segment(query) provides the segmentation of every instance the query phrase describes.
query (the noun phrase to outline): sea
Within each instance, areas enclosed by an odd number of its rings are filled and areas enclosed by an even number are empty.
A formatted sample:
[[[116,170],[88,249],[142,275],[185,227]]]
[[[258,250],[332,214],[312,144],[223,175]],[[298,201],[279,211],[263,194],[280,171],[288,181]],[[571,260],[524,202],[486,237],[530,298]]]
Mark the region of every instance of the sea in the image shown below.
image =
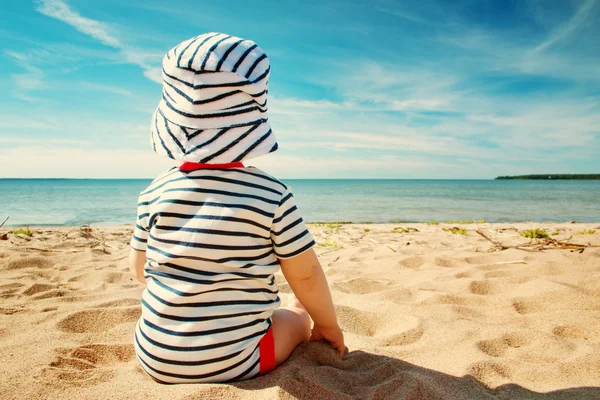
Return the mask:
[[[484,220],[488,222],[536,222],[555,221],[600,222],[600,181],[504,180],[415,180],[313,179],[282,180],[292,188],[297,205],[307,222],[336,222],[373,223]],[[135,221],[138,194],[152,182],[148,179],[0,179],[0,223],[10,216],[5,226],[77,226],[88,224],[99,226],[131,224]]]

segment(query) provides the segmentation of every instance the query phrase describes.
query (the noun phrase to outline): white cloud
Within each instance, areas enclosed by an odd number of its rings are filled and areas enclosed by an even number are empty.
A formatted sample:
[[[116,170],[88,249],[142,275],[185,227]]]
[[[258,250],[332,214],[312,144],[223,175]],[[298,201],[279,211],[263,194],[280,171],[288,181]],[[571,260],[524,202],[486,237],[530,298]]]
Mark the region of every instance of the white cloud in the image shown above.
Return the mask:
[[[481,164],[506,165],[514,162],[518,170],[520,164],[527,163],[531,171],[556,162],[556,154],[562,154],[565,160],[593,159],[594,148],[598,150],[598,126],[600,126],[600,102],[593,97],[588,97],[576,89],[551,96],[510,93],[499,96],[483,87],[474,90],[462,88],[471,79],[470,72],[439,67],[440,71],[431,67],[422,71],[388,63],[380,63],[370,60],[351,60],[352,68],[337,70],[335,75],[321,76],[318,83],[337,92],[342,99],[339,103],[323,100],[307,100],[278,97],[270,105],[273,128],[283,148],[310,159],[311,155],[318,154],[326,158],[338,159],[349,154],[377,161],[382,157],[393,155],[427,155],[434,159],[453,157],[456,161],[455,167],[446,171],[451,177],[460,165],[473,166]],[[464,172],[463,177],[485,177],[486,170],[490,177],[497,175],[491,168]],[[316,176],[298,163],[305,177]],[[317,176],[319,169],[311,169]]]
[[[131,91],[118,87],[98,84],[90,82],[82,82],[81,87],[88,90],[92,90],[106,92],[119,95],[128,97],[132,97],[133,95]]]
[[[402,19],[404,19],[412,22],[421,24],[425,23],[429,23],[429,21],[419,16],[413,14],[404,10],[395,9],[395,10],[388,9],[379,7],[375,7],[376,10],[386,14],[393,15]],[[401,4],[394,4],[396,7]]]
[[[558,42],[563,40],[572,34],[581,27],[584,22],[589,18],[597,0],[588,0],[583,2],[572,17],[566,22],[553,31],[545,41],[535,47],[534,51],[539,52],[544,50]]]
[[[345,103],[347,104],[337,103],[327,100],[309,100],[293,98],[271,96],[269,100],[272,106],[273,104],[278,110],[285,109],[295,110],[299,109],[322,110],[330,110],[335,109],[337,110],[347,108],[355,108],[356,104]]]
[[[37,102],[41,100],[39,98],[31,94],[30,92],[43,88],[45,83],[44,79],[45,75],[41,69],[32,65],[24,54],[7,50],[5,53],[25,72],[11,75],[15,89],[13,96],[22,100],[30,102]]]
[[[412,100],[396,101],[391,101],[391,109],[401,111],[416,111],[420,110],[429,111],[442,110],[448,105],[448,101],[443,99],[410,99]]]
[[[38,89],[44,86],[44,75],[41,69],[35,67],[27,66],[25,68],[27,72],[22,74],[17,74],[11,75],[18,90],[26,91],[30,91]]]
[[[39,0],[38,4],[37,11],[45,15],[63,22],[75,28],[80,32],[93,38],[99,41],[103,44],[119,50],[122,60],[131,64],[137,65],[143,69],[144,76],[155,82],[161,83],[163,81],[157,79],[155,64],[161,61],[162,54],[138,48],[132,48],[115,33],[112,30],[109,25],[103,22],[85,17],[70,8],[70,6],[62,0]]]
[[[39,145],[41,139],[37,138],[31,138],[20,136],[8,136],[4,137],[0,137],[0,143],[15,145],[17,146],[23,144],[35,145]],[[80,146],[85,144],[85,142],[81,140],[77,140],[57,138],[53,138],[48,140],[48,144],[57,145],[78,145]],[[26,124],[23,126],[19,126],[19,128],[28,128],[39,129],[42,125],[30,124]]]
[[[61,0],[39,0],[37,9],[40,13],[64,22],[72,26],[79,31],[100,41],[104,44],[116,48],[124,47],[119,39],[110,33],[110,28],[105,24],[99,21],[87,18],[72,10],[66,3]]]
[[[0,129],[32,129],[47,130],[58,129],[59,125],[53,122],[45,121],[45,118],[37,119],[31,119],[16,117],[13,115],[0,115]]]
[[[162,84],[162,69],[159,67],[155,67],[153,68],[148,68],[144,71],[144,75],[149,79],[157,83]]]

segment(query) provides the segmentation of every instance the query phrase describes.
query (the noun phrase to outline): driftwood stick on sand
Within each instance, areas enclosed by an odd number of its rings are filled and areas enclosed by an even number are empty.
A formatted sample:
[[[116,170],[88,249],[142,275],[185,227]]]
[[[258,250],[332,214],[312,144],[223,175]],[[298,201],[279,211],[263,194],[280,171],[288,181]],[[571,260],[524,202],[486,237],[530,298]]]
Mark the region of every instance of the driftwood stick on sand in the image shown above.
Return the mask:
[[[320,254],[318,254],[318,256],[322,256],[326,254],[340,250],[342,248],[334,248],[334,249],[326,251]]]
[[[582,252],[585,248],[594,247],[600,247],[595,245],[587,244],[580,244],[565,242],[550,238],[535,242],[530,241],[530,242],[514,246],[506,245],[492,239],[482,231],[476,221],[477,229],[474,231],[493,244],[495,246],[490,251],[496,250],[517,249],[525,251],[536,251],[560,249],[580,250]]]
[[[505,250],[512,247],[506,246],[493,240],[488,236],[480,230],[479,226],[477,227],[479,228],[474,231],[490,242],[494,245],[494,247],[499,249],[500,250]]]
[[[10,217],[11,216],[7,216],[3,222],[2,223],[1,225],[0,223],[0,228],[7,222]]]
[[[498,250],[503,251],[501,250],[512,249],[517,249],[530,252],[535,250],[524,248],[522,248],[524,247],[519,245],[517,246],[513,246],[505,245],[497,241],[495,241],[482,231],[476,219],[474,222],[477,227],[478,228],[474,231],[477,233],[481,236],[483,237],[494,245],[494,247],[488,251]]]
[[[71,233],[78,228],[74,228],[68,231],[68,232],[64,234],[64,239],[67,239],[68,238],[70,233]]]
[[[330,266],[340,259],[339,255],[338,257],[329,263],[328,266]]]

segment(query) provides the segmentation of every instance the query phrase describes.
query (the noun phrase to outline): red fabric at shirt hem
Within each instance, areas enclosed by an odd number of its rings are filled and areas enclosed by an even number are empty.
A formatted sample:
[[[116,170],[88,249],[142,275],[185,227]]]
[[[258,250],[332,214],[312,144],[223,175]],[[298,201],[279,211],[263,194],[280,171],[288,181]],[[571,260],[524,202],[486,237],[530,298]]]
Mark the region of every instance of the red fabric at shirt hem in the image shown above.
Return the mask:
[[[239,162],[235,162],[223,164],[206,164],[191,162],[185,162],[179,166],[179,170],[184,172],[188,172],[193,171],[200,169],[218,169],[239,168],[244,168],[243,163]]]
[[[259,343],[260,361],[260,375],[264,375],[272,371],[276,368],[275,352],[274,347],[274,339],[272,330],[272,326],[262,338]]]

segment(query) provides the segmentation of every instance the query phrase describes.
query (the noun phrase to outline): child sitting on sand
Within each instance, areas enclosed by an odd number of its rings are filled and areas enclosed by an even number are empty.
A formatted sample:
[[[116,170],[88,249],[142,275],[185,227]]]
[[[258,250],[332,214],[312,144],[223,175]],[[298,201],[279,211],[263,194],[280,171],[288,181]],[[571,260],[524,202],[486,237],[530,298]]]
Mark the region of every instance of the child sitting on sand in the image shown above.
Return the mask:
[[[147,285],[142,295],[142,314],[135,331],[135,348],[138,359],[145,371],[157,381],[168,383],[223,382],[249,379],[268,372],[287,359],[296,346],[307,340],[327,340],[342,356],[345,350],[343,335],[338,325],[327,282],[313,248],[314,241],[294,203],[292,193],[286,185],[257,168],[243,166],[243,161],[275,151],[278,147],[267,118],[267,85],[271,66],[265,53],[252,41],[218,33],[208,33],[184,41],[168,52],[163,59],[163,84],[162,99],[152,118],[151,143],[155,152],[183,162],[159,176],[140,194],[137,221],[131,244],[130,265],[138,280]],[[280,268],[297,298],[289,307],[281,307],[274,273]]]

